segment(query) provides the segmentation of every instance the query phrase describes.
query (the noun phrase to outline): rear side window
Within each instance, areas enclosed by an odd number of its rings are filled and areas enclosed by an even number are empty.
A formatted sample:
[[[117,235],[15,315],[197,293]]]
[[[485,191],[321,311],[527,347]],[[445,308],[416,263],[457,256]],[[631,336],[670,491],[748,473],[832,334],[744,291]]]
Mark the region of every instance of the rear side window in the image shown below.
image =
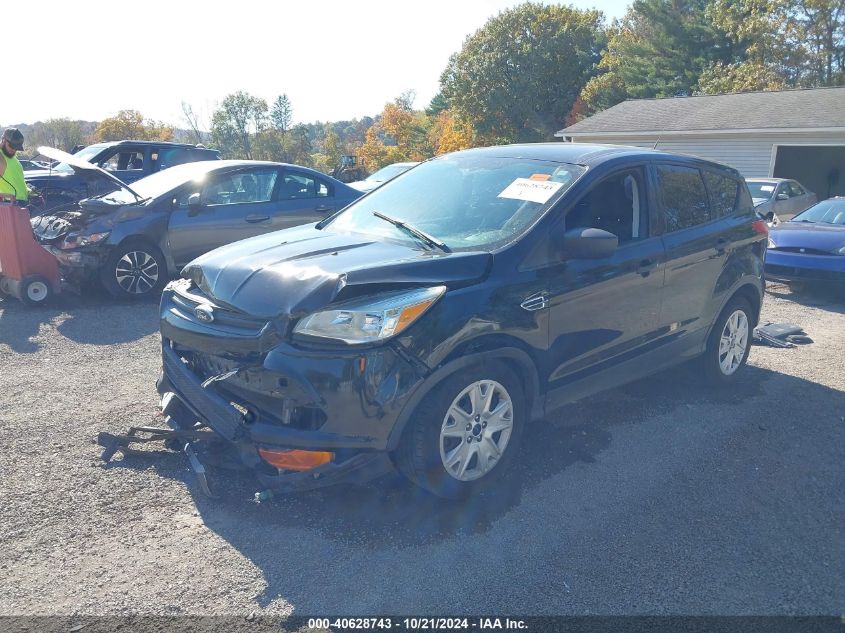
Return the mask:
[[[712,172],[704,171],[704,178],[710,197],[711,214],[715,217],[720,217],[732,214],[736,205],[739,183],[734,179]]]
[[[658,165],[656,169],[658,189],[658,195],[664,215],[667,231],[676,231],[692,227],[710,221],[710,217],[707,194],[699,169],[672,165]]]

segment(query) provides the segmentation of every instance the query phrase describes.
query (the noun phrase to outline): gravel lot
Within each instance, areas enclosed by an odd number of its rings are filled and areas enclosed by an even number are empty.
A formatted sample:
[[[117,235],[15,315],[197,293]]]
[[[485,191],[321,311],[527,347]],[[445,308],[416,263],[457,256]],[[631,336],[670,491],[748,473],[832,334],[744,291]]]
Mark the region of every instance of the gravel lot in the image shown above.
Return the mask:
[[[767,294],[763,319],[801,323],[815,343],[790,350],[755,347],[738,387],[717,393],[700,388],[691,368],[662,374],[574,405],[529,430],[520,467],[502,493],[461,505],[434,500],[391,474],[365,488],[343,487],[253,504],[257,483],[247,475],[211,473],[224,498],[214,502],[203,497],[182,455],[163,452],[102,465],[93,439],[99,431],[122,432],[130,425],[159,423],[154,383],[159,365],[156,305],[116,305],[101,297],[64,297],[52,308],[28,309],[13,301],[0,306],[0,615],[181,614],[305,615],[402,613],[429,614],[842,614],[845,604],[845,303],[819,295],[794,296],[780,287]]]

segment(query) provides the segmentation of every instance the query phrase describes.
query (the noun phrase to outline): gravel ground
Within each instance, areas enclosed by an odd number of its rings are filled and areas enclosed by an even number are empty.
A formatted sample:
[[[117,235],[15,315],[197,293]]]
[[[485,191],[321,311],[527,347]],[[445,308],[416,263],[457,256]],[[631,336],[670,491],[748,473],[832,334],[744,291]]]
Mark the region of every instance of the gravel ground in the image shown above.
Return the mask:
[[[154,383],[159,365],[157,318],[154,304],[114,305],[105,299],[64,297],[53,308],[27,309],[15,302],[0,303],[0,615],[189,614],[299,615],[405,613],[428,614],[845,614],[845,304],[820,295],[794,296],[777,287],[766,296],[763,319],[801,323],[815,343],[788,350],[754,347],[749,366],[735,387],[718,393],[702,389],[690,367],[665,373],[571,406],[529,430],[519,467],[500,493],[459,505],[434,500],[391,474],[364,488],[341,487],[255,505],[251,499],[258,486],[247,474],[211,473],[224,498],[213,502],[203,497],[182,455],[163,452],[127,458],[104,468],[93,440],[98,431],[122,432],[130,425],[159,423]]]

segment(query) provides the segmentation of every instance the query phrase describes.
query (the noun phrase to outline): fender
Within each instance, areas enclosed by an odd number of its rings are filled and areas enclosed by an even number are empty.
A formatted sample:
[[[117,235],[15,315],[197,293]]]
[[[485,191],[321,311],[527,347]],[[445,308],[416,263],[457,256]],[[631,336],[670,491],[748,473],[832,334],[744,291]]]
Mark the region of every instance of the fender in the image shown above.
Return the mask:
[[[544,414],[544,400],[540,395],[538,372],[534,363],[527,353],[517,348],[508,347],[490,351],[466,355],[440,366],[427,377],[425,383],[409,398],[397,420],[388,438],[387,449],[391,451],[396,449],[406,426],[416,408],[429,392],[444,380],[459,370],[483,361],[498,359],[511,360],[519,364],[520,368],[526,372],[522,376],[527,383],[525,396],[531,401],[530,421],[541,419]]]
[[[704,340],[706,345],[709,340],[717,320],[729,302],[733,299],[741,292],[746,292],[746,286],[749,292],[754,292],[757,298],[758,304],[761,308],[764,294],[764,287],[765,281],[759,277],[751,275],[744,275],[731,287],[730,291],[725,294],[725,299],[721,302],[713,320],[709,325],[707,329],[707,335]],[[759,309],[758,313],[754,315],[755,321],[754,326],[759,318]]]

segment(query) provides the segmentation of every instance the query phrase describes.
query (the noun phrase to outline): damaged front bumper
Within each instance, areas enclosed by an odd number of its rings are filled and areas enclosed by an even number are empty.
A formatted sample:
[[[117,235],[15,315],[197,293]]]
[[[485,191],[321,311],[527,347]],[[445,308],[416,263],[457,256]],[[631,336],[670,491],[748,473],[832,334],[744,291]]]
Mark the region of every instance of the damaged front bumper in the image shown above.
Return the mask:
[[[162,298],[161,318],[163,371],[157,387],[164,400],[177,399],[182,405],[175,414],[187,419],[175,420],[181,428],[191,428],[197,421],[213,430],[219,438],[236,450],[243,465],[253,470],[263,485],[272,491],[299,491],[343,482],[362,483],[391,469],[389,441],[405,404],[424,378],[424,371],[389,345],[364,350],[346,349],[319,350],[301,349],[289,344],[277,324],[246,319],[200,297],[167,289]],[[301,472],[276,467],[266,458],[266,451],[280,453],[288,450],[330,452],[332,461]],[[193,310],[212,308],[216,319],[203,324]]]

